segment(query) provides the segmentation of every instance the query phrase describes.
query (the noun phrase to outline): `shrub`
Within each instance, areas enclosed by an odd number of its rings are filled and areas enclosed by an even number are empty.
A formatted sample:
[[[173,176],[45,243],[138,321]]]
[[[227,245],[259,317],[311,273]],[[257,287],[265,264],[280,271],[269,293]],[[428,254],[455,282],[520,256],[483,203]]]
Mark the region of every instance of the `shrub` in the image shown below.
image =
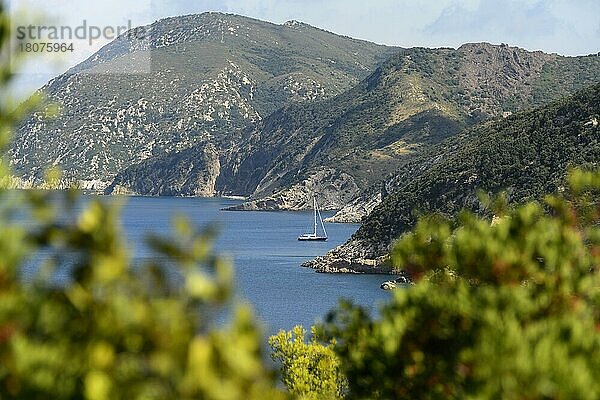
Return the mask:
[[[600,204],[597,196],[600,191],[600,173],[574,171],[569,178],[571,193],[568,199],[558,196],[548,196],[543,204],[533,202],[518,206],[492,222],[465,211],[454,221],[440,216],[422,217],[414,229],[396,243],[392,256],[395,266],[411,271],[418,283],[410,288],[396,291],[394,299],[382,308],[380,317],[373,318],[360,308],[347,303],[331,314],[320,335],[337,343],[334,347],[349,383],[349,399],[389,399],[510,398],[545,399],[598,399],[600,394],[600,283],[597,268],[600,255]]]
[[[341,370],[341,365],[332,348],[332,344],[322,344],[313,336],[307,344],[306,339],[306,330],[297,325],[293,330],[288,332],[282,331],[268,340],[273,350],[271,355],[273,359],[281,364],[282,380],[291,393],[303,399],[337,399],[342,398],[346,391],[346,382]]]
[[[211,315],[221,307],[230,304],[231,268],[228,262],[211,252],[211,232],[197,232],[183,220],[177,220],[174,238],[152,237],[151,244],[155,251],[155,260],[141,265],[131,259],[119,226],[119,210],[100,201],[79,199],[75,191],[59,192],[28,191],[20,194],[0,189],[0,398],[39,399],[259,399],[281,399],[289,397],[276,387],[273,374],[265,364],[260,332],[249,309],[239,306],[228,327],[216,328]],[[6,85],[11,77],[8,66],[8,21],[0,3],[0,88],[3,100],[0,104],[0,131],[2,145],[8,142],[11,126],[37,100],[35,96],[14,111],[8,111]],[[11,182],[7,169],[0,170],[0,182]]]

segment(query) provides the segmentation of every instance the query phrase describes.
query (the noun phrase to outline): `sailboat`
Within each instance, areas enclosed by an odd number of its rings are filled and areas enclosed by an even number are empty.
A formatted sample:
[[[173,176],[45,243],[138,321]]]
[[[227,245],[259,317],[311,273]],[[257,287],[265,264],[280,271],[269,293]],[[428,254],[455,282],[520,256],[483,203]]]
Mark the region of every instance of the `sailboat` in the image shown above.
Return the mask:
[[[327,235],[317,202],[316,200],[316,196],[313,195],[314,220],[314,229],[313,233],[307,234],[303,234],[298,237],[298,241],[325,241],[328,239]],[[319,219],[321,227],[322,227],[324,236],[319,236],[317,233],[317,214]]]

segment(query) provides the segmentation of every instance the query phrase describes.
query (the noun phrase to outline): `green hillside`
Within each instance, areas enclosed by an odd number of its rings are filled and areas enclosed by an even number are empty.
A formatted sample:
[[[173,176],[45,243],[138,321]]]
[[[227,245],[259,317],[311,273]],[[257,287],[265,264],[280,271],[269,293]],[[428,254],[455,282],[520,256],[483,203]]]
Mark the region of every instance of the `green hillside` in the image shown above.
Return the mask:
[[[405,167],[398,172],[397,180],[404,183],[367,217],[353,239],[361,242],[375,255],[385,251],[390,242],[414,225],[416,211],[438,211],[451,214],[465,207],[479,211],[480,204],[476,197],[476,190],[483,190],[492,194],[506,191],[511,202],[521,202],[539,198],[545,194],[563,190],[565,174],[571,166],[597,167],[600,162],[600,85],[596,85],[567,99],[557,101],[548,106],[531,111],[522,112],[505,119],[498,119],[474,128],[431,149],[412,165]],[[425,166],[424,172],[419,173],[414,170],[421,160]]]
[[[287,105],[241,133],[242,139],[220,157],[220,169],[214,193],[251,196],[251,200],[235,209],[302,209],[310,206],[311,193],[317,192],[324,208],[336,209],[348,204],[376,182],[384,182],[393,177],[397,169],[411,163],[414,157],[428,153],[429,148],[467,128],[492,118],[550,102],[596,81],[600,75],[600,57],[593,56],[573,58],[528,51],[504,45],[497,46],[484,43],[473,43],[455,49],[431,49],[417,48],[400,50],[355,87],[330,99]],[[150,194],[178,193],[176,189],[196,180],[194,174],[185,174],[164,168],[164,161],[150,159],[119,174],[109,189],[117,186],[127,192]],[[195,154],[202,154],[204,143],[199,143],[196,150],[171,155],[181,166],[193,162]],[[160,181],[152,188],[139,182],[149,181],[149,176]]]
[[[214,13],[161,19],[148,27],[147,38],[140,40],[120,37],[103,48],[89,59],[48,83],[42,89],[61,109],[60,117],[52,120],[43,119],[41,112],[35,113],[18,127],[9,155],[16,175],[25,179],[39,179],[47,167],[58,165],[68,179],[110,182],[116,173],[139,161],[186,149],[200,141],[213,143],[218,149],[228,148],[239,140],[238,131],[259,121],[286,104],[332,97],[355,85],[391,54],[391,48],[340,36],[294,21],[279,25],[239,16]]]

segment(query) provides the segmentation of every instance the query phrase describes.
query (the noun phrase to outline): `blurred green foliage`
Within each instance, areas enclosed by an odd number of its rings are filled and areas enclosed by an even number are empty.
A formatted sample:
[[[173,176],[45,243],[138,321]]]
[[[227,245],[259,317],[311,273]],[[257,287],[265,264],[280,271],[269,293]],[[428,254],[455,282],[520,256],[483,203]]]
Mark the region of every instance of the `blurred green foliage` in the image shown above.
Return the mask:
[[[597,269],[600,253],[600,174],[578,171],[569,175],[570,192],[564,197],[557,195],[511,209],[504,207],[494,222],[465,211],[454,220],[438,215],[420,218],[415,228],[396,243],[392,257],[396,267],[409,270],[418,282],[409,288],[398,291],[376,319],[360,308],[344,302],[309,338],[301,327],[271,337],[272,357],[281,363],[283,380],[290,393],[278,388],[262,351],[260,331],[249,308],[238,307],[228,327],[215,328],[213,315],[230,302],[232,266],[211,251],[212,232],[196,230],[183,219],[175,220],[173,238],[152,237],[155,260],[139,265],[131,259],[119,227],[119,209],[97,200],[86,201],[82,211],[76,191],[56,192],[32,191],[17,193],[0,190],[0,398],[39,399],[281,399],[293,396],[308,399],[440,399],[457,398],[600,399],[600,284]],[[6,101],[0,104],[0,143],[7,144],[11,127],[38,99],[33,97],[18,108],[8,110]],[[6,16],[0,11],[0,50],[10,57]],[[4,56],[0,70],[2,95],[11,75]],[[48,173],[48,184],[59,180],[56,171]],[[66,277],[56,283],[55,276],[68,267]],[[9,176],[5,166],[0,173],[0,181]]]
[[[493,221],[465,211],[454,220],[435,215],[420,218],[415,228],[396,243],[392,256],[395,266],[411,271],[418,284],[396,291],[392,302],[382,307],[380,317],[372,318],[361,308],[345,303],[329,316],[320,333],[324,339],[337,341],[334,347],[349,383],[349,399],[493,399],[600,399],[600,280],[597,271],[600,254],[600,173],[573,171],[569,177],[570,192],[564,196],[547,196],[544,203],[530,202],[498,215]]]
[[[306,330],[299,326],[288,332],[282,331],[268,339],[273,351],[271,357],[280,363],[282,372],[282,380],[291,393],[302,399],[319,399],[330,400],[342,398],[347,390],[346,380],[341,370],[342,368],[338,359],[333,350],[333,344],[325,345],[315,339],[313,334],[311,340],[307,343]]]
[[[173,238],[154,237],[149,241],[155,252],[153,260],[140,265],[132,260],[120,229],[118,208],[99,200],[79,199],[76,191],[59,192],[41,191],[14,192],[1,189],[0,194],[0,398],[39,399],[281,399],[289,397],[275,386],[275,376],[266,365],[261,333],[248,307],[237,307],[229,325],[215,329],[214,314],[224,306],[230,307],[232,268],[228,261],[212,254],[212,232],[198,231],[183,219],[175,220]],[[12,77],[9,63],[14,55],[8,40],[8,20],[0,2],[0,50],[3,56],[0,68],[0,88],[3,100],[7,99],[6,87]],[[40,99],[35,96],[16,109],[4,100],[0,106],[0,130],[3,145],[8,142],[13,124]],[[50,171],[47,180],[49,185],[59,180],[56,171]],[[0,178],[3,183],[10,180],[8,169],[3,167]]]

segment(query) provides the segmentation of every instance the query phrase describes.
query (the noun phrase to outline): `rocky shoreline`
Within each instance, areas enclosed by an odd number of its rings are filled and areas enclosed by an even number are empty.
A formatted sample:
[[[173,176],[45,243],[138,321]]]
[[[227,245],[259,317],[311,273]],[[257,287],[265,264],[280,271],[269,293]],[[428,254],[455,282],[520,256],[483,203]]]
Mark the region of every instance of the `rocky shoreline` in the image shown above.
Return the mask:
[[[304,211],[313,209],[313,193],[317,196],[319,207],[322,211],[340,210],[345,207],[358,197],[361,190],[354,181],[353,177],[343,172],[330,168],[322,168],[316,170],[313,174],[288,188],[280,190],[272,194],[265,194],[269,191],[259,187],[252,197],[244,203],[226,208],[227,211]]]
[[[319,256],[302,264],[302,267],[314,269],[318,273],[340,273],[363,274],[393,274],[399,272],[394,269],[386,252],[381,255],[369,248],[364,244],[352,238],[350,241],[330,251],[325,256]]]
[[[377,264],[379,260],[367,259],[334,258],[327,256],[320,256],[310,261],[306,262],[300,266],[313,269],[318,273],[341,274],[362,274],[387,275],[392,274],[396,271],[388,264]]]

